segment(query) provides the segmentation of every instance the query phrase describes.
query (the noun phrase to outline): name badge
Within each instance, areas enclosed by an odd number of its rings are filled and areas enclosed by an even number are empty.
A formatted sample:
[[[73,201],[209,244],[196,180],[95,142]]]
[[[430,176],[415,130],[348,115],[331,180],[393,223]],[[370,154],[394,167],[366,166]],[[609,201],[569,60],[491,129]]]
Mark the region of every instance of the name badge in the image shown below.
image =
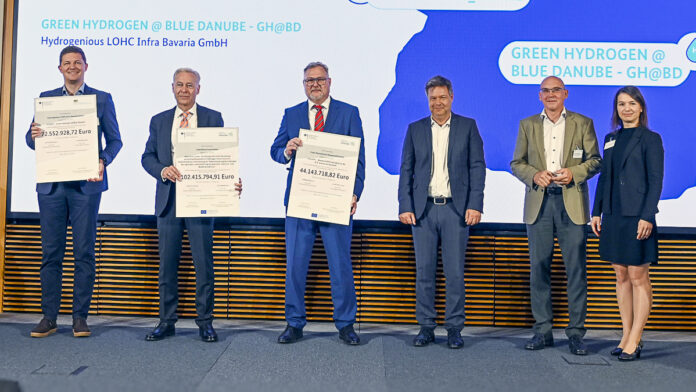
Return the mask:
[[[583,155],[583,150],[578,148],[573,151],[573,158],[576,159],[582,159]]]
[[[611,140],[607,142],[606,141],[604,148],[606,150],[611,148],[614,147],[616,140]]]

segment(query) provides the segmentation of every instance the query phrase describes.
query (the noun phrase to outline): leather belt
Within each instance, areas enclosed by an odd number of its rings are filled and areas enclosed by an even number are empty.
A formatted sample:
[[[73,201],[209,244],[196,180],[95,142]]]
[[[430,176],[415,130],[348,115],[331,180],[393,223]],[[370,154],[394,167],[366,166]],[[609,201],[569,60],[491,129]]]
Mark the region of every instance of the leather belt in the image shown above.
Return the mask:
[[[445,204],[450,203],[454,200],[450,197],[428,197],[428,201],[429,201],[436,205],[447,205]]]
[[[560,187],[548,187],[546,188],[545,189],[545,193],[550,194],[556,194],[554,195],[562,194],[562,188]]]

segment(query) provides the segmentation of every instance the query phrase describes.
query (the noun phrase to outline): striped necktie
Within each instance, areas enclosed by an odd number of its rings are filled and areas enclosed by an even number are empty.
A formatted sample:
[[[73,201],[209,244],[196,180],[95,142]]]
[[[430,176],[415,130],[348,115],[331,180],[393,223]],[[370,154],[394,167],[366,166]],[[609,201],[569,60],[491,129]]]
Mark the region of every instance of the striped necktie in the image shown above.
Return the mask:
[[[322,110],[324,108],[320,105],[314,105],[312,109],[316,109],[314,128],[315,131],[322,132],[324,129],[324,118]]]
[[[188,120],[192,113],[188,111],[184,112],[183,112],[181,116],[182,118],[180,125],[180,128],[188,128],[189,126],[189,122]]]

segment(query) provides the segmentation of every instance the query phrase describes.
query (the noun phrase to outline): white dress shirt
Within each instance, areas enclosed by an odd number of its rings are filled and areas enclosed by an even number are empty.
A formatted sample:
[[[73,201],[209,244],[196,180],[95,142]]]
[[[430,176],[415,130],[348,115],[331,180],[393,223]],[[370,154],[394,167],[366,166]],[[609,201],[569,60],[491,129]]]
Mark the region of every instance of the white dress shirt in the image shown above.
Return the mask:
[[[436,121],[431,118],[432,146],[433,151],[432,155],[431,178],[429,185],[429,197],[451,197],[451,192],[448,168],[447,164],[451,116],[441,127]]]
[[[544,110],[540,115],[543,121],[544,139],[544,145],[547,171],[555,172],[562,168],[564,139],[565,134],[566,116],[566,109],[564,108],[558,120],[554,123],[550,120]]]
[[[177,139],[177,131],[182,122],[184,112],[178,105],[175,110],[171,133],[171,149],[173,162],[175,157],[175,147]],[[188,128],[197,128],[197,103],[192,108],[188,110],[190,114],[188,118]],[[166,167],[161,172],[162,181],[166,181],[163,175],[163,173]]]
[[[308,109],[310,128],[312,130],[314,130],[315,124],[315,119],[317,110],[312,107],[316,104],[309,100],[308,101]],[[325,124],[327,117],[331,98],[327,96],[327,99],[321,104],[324,121]]]

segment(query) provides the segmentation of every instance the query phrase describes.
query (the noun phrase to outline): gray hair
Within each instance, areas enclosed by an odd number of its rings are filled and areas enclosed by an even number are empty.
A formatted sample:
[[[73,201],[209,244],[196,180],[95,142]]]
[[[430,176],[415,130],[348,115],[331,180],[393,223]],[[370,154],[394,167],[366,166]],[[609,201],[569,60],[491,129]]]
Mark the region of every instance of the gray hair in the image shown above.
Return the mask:
[[[324,69],[328,77],[329,73],[329,71],[328,66],[321,62],[317,61],[313,62],[311,62],[304,68],[303,73],[305,73],[310,69],[317,67],[320,67]]]
[[[200,84],[200,74],[195,70],[191,68],[187,67],[183,67],[176,69],[176,70],[173,75],[173,82],[175,82],[176,78],[176,76],[180,73],[185,72],[193,74],[195,76],[197,85],[198,84]]]
[[[452,84],[450,80],[442,76],[438,75],[429,79],[425,86],[426,95],[430,89],[436,87],[447,87],[449,94],[453,96]]]

